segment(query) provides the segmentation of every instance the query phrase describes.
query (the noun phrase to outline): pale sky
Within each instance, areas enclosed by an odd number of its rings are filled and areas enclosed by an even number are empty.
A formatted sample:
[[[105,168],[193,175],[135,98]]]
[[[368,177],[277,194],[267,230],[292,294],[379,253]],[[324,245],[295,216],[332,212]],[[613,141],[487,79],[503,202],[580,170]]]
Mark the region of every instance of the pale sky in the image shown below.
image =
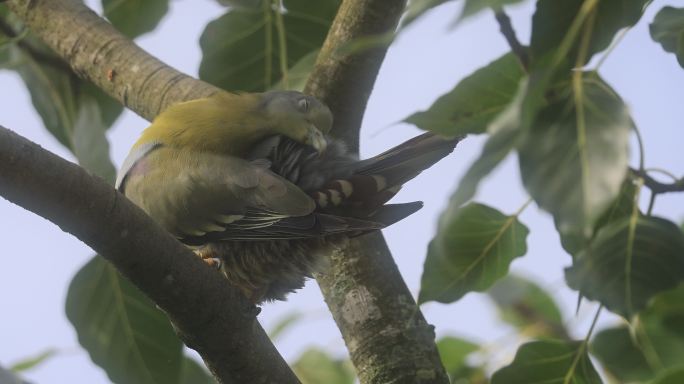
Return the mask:
[[[87,354],[78,344],[74,330],[64,315],[64,303],[69,282],[78,269],[88,261],[93,253],[89,248],[54,225],[33,214],[0,199],[0,240],[3,244],[4,257],[0,257],[0,299],[2,315],[0,322],[0,365],[5,366],[49,348],[59,349],[61,354],[23,376],[34,383],[110,383],[103,371],[92,363]],[[390,48],[369,103],[362,130],[362,158],[375,154],[419,133],[413,126],[395,123],[415,111],[426,108],[439,96],[449,90],[463,77],[506,52],[508,48],[491,14],[486,12],[451,31],[447,27],[460,8],[457,2],[439,8],[407,29]],[[684,70],[649,37],[648,24],[663,5],[678,2],[655,0],[638,26],[632,29],[602,67],[601,74],[624,98],[644,136],[647,167],[665,168],[677,175],[684,175],[684,128]],[[417,295],[428,242],[434,232],[437,219],[456,183],[480,151],[483,137],[471,137],[461,144],[452,155],[407,185],[394,201],[425,200],[425,206],[421,211],[384,231],[401,272],[412,292]],[[578,316],[574,315],[576,294],[564,286],[563,269],[571,259],[561,248],[549,215],[531,205],[520,218],[530,229],[527,255],[514,261],[511,270],[534,280],[550,291],[560,303],[567,323],[575,336],[582,338],[595,309],[594,303],[584,304]],[[485,343],[490,350],[499,351],[491,361],[493,368],[510,362],[518,342],[511,328],[498,321],[495,309],[483,294],[471,293],[457,303],[449,305],[429,303],[421,307],[429,322],[435,325],[438,336],[455,335]],[[212,0],[171,2],[171,10],[156,31],[136,40],[142,47],[177,69],[196,76],[200,59],[198,38],[207,22],[221,15],[224,9]],[[316,345],[340,356],[345,353],[344,343],[313,280],[302,291],[290,296],[288,301],[265,305],[259,318],[266,330],[291,311],[303,312],[306,318],[276,341],[276,345],[288,361],[294,361],[305,348]],[[33,109],[27,91],[16,74],[0,70],[0,106],[0,124],[73,161],[72,157],[47,132]],[[475,200],[493,206],[508,214],[515,212],[528,198],[520,184],[516,156],[511,156],[482,186]],[[145,121],[127,110],[110,131],[112,157],[118,168],[138,134],[148,125]],[[658,199],[654,213],[679,222],[684,219],[684,197],[666,194]],[[528,41],[533,2],[509,9],[521,41]],[[618,319],[604,311],[601,325],[614,324]],[[89,0],[88,4],[99,10],[98,2]],[[633,165],[636,152],[633,146]]]

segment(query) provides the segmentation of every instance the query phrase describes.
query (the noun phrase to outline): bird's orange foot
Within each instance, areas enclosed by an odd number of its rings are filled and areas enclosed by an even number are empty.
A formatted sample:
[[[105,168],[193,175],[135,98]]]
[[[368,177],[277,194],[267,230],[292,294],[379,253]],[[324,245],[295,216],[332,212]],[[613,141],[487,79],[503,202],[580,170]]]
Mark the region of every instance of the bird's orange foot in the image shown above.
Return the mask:
[[[207,264],[211,267],[217,270],[221,269],[222,262],[220,258],[212,251],[204,248],[193,251],[199,257]]]

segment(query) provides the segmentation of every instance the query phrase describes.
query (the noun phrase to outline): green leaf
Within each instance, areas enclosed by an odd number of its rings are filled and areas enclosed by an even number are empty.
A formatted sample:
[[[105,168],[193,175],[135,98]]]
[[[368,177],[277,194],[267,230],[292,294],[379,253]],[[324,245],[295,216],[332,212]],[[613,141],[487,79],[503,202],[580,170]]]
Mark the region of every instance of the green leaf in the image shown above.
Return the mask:
[[[405,14],[402,20],[401,29],[407,26],[430,10],[436,7],[445,3],[451,0],[410,0],[407,6]]]
[[[103,124],[107,129],[123,111],[123,106],[118,102],[93,85],[77,77],[70,69],[64,61],[32,35],[28,34],[22,40],[23,46],[19,46],[15,43],[9,46],[9,62],[4,63],[10,69],[16,70],[23,80],[30,94],[34,107],[40,116],[47,130],[61,143],[70,150],[74,150],[73,144],[75,125],[79,119],[84,115],[88,115],[95,119],[99,113],[99,121],[93,120],[95,134],[101,134]],[[83,111],[82,101],[88,104],[87,111]],[[95,106],[89,104],[90,99],[95,101]],[[88,121],[80,120],[87,125]],[[100,156],[108,156],[106,152]],[[97,115],[93,110],[97,108]],[[24,47],[30,47],[29,51]]]
[[[680,384],[684,382],[684,366],[680,366],[673,369],[664,372],[660,375],[653,381],[649,384]]]
[[[627,318],[640,311],[655,294],[676,287],[684,278],[684,235],[674,223],[664,219],[653,217],[637,217],[636,220],[624,219],[610,224],[600,229],[590,248],[580,253],[576,258],[572,266],[566,269],[566,279],[570,287],[579,291],[587,298],[601,302],[606,308]]]
[[[218,0],[219,4],[226,6],[236,7],[251,8],[260,8],[262,5],[264,0]]]
[[[105,16],[118,30],[128,37],[133,38],[155,29],[163,17],[167,14],[169,6],[169,0],[102,0],[102,4]]]
[[[280,49],[275,20],[275,11],[268,2],[262,9],[240,8],[232,8],[224,15],[208,24],[200,39],[203,56],[200,68],[200,78],[227,90],[234,91],[261,91],[271,88],[283,75],[280,70]],[[284,6],[288,11],[282,15],[286,39],[287,67],[291,68],[308,54],[319,49],[323,42],[341,0],[322,0],[313,2],[304,0],[284,0]]]
[[[295,373],[303,384],[352,384],[355,379],[354,373],[348,362],[332,359],[326,352],[313,348],[304,352],[292,367]]]
[[[465,4],[461,13],[459,17],[456,22],[457,24],[468,18],[469,18],[486,9],[489,8],[497,9],[507,5],[519,3],[526,0],[466,0]]]
[[[571,30],[572,25],[576,18],[584,20],[583,28],[588,26],[587,22],[593,20],[583,9],[584,0],[539,0],[533,18],[531,42],[531,51],[533,62],[555,55],[562,47],[562,43]],[[620,29],[633,26],[641,17],[643,8],[650,0],[634,0],[630,1],[618,0],[604,0],[596,2],[596,15],[594,19],[585,59],[580,65],[586,64],[594,54],[604,50],[610,45],[615,35]],[[577,33],[567,54],[560,54],[565,60],[565,67],[569,69],[576,64],[579,51],[581,33]]]
[[[597,334],[592,342],[592,352],[600,361],[607,371],[619,380],[627,382],[644,381],[652,379],[659,373],[677,366],[681,366],[684,353],[684,286],[680,285],[677,289],[665,292],[656,296],[647,309],[640,314],[632,330],[625,325],[603,330]]]
[[[430,243],[421,281],[421,288],[418,301],[422,303],[429,301],[448,303],[454,302],[471,291],[485,291],[497,280],[506,275],[510,264],[514,258],[522,256],[526,253],[526,237],[529,232],[526,226],[519,222],[516,216],[507,216],[492,208],[481,204],[471,203],[461,208],[450,205],[441,217],[437,234]]]
[[[11,365],[9,368],[11,371],[16,372],[26,371],[35,368],[56,355],[58,352],[55,348],[50,348],[34,356],[27,358],[21,360]]]
[[[468,367],[466,360],[467,357],[481,348],[478,345],[469,341],[459,338],[450,336],[446,336],[438,340],[436,343],[440,356],[443,365],[451,377],[456,377],[460,371]]]
[[[631,217],[637,203],[637,189],[632,176],[629,173],[623,182],[618,195],[610,205],[608,209],[600,216],[594,226],[592,233],[592,237],[604,226],[613,222]],[[580,229],[576,228],[565,228],[564,233],[556,223],[557,228],[561,237],[561,242],[564,249],[570,254],[575,256],[582,250],[590,245]]]
[[[601,330],[594,338],[591,345],[591,352],[601,363],[604,368],[613,376],[619,380],[628,382],[637,381],[646,381],[653,378],[654,372],[648,363],[640,347],[632,337],[628,326],[620,326]]]
[[[182,351],[182,344],[175,334],[166,316],[132,284],[120,276],[112,266],[100,257],[95,257],[79,271],[70,284],[66,305],[66,315],[76,330],[80,344],[87,350],[93,362],[103,368],[112,382],[124,384],[133,383],[179,383],[183,360]]]
[[[495,284],[487,293],[496,304],[503,320],[517,328],[528,336],[537,338],[541,337],[565,339],[569,338],[563,323],[562,315],[554,299],[545,291],[536,284],[519,276],[508,275]]]
[[[518,350],[512,363],[493,374],[491,384],[531,383],[545,383],[598,384],[602,383],[587,354],[581,347],[581,342],[559,341],[550,340],[546,341],[536,341],[524,344]]]
[[[94,98],[84,97],[82,101],[74,123],[72,144],[73,146],[73,152],[82,167],[94,173],[113,184],[116,177],[116,170],[111,161],[109,155],[109,144],[105,134],[108,127],[102,121],[100,110],[96,100]]]
[[[194,360],[186,356],[183,358],[181,367],[180,378],[177,382],[180,384],[216,384],[216,382],[206,368]]]
[[[524,73],[516,57],[509,53],[480,69],[464,79],[453,89],[436,100],[430,108],[426,111],[414,113],[403,121],[413,124],[422,129],[452,136],[473,133],[477,134],[486,132],[488,126],[514,99]]]
[[[618,194],[627,171],[628,159],[628,140],[633,124],[625,104],[606,84],[596,77],[587,74],[582,81],[582,94],[576,97],[568,86],[551,103],[540,111],[519,148],[519,161],[523,183],[538,205],[552,214],[561,233],[570,230],[575,230],[587,237],[597,219],[608,207]],[[581,98],[579,106],[574,103],[575,98]]]
[[[271,329],[268,334],[270,339],[274,340],[281,335],[295,324],[304,317],[302,313],[297,311],[293,311],[279,319],[279,320]]]
[[[521,136],[521,125],[523,105],[526,99],[528,81],[522,81],[517,93],[513,100],[491,123],[488,128],[488,133],[491,135],[485,144],[481,154],[469,168],[466,173],[460,181],[456,190],[450,199],[449,205],[457,207],[469,200],[475,195],[480,182],[500,164],[516,146]]]
[[[675,54],[680,65],[684,68],[684,8],[677,8],[666,6],[661,9],[656,15],[653,22],[650,25],[650,34],[653,40],[660,43],[665,51]]]
[[[316,50],[311,52],[300,59],[293,67],[288,70],[288,87],[286,87],[282,78],[280,81],[271,88],[276,89],[285,89],[303,91],[304,88],[313,69],[320,50]]]

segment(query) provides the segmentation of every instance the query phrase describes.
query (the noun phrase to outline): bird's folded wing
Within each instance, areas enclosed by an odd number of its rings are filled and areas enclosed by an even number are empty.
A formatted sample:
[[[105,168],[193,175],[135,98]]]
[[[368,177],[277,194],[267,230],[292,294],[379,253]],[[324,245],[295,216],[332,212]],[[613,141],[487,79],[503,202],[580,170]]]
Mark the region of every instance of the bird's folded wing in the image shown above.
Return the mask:
[[[193,238],[195,243],[202,243],[201,239],[231,239],[239,231],[243,235],[252,230],[263,229],[290,217],[300,217],[310,215],[315,207],[313,200],[296,186],[270,171],[267,162],[250,162],[237,158],[208,153],[180,151],[162,146],[157,147],[138,159],[121,178],[124,182],[119,189],[170,232],[180,239]]]

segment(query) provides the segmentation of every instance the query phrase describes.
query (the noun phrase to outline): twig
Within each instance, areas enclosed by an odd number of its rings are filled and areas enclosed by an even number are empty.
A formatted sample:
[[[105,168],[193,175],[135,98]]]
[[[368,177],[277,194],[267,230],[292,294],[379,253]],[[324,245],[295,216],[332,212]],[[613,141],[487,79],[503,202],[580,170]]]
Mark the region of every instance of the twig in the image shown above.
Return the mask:
[[[642,171],[630,168],[631,173],[638,177],[642,178],[644,181],[644,185],[648,187],[654,194],[660,194],[672,192],[684,192],[684,177],[679,179],[674,182],[670,183],[663,183],[656,180],[652,177],[646,171]]]
[[[527,50],[527,48],[520,43],[513,28],[510,18],[501,7],[497,9],[494,9],[496,19],[499,24],[501,33],[505,38],[509,45],[512,51],[517,57],[526,73],[529,71],[529,56]]]

